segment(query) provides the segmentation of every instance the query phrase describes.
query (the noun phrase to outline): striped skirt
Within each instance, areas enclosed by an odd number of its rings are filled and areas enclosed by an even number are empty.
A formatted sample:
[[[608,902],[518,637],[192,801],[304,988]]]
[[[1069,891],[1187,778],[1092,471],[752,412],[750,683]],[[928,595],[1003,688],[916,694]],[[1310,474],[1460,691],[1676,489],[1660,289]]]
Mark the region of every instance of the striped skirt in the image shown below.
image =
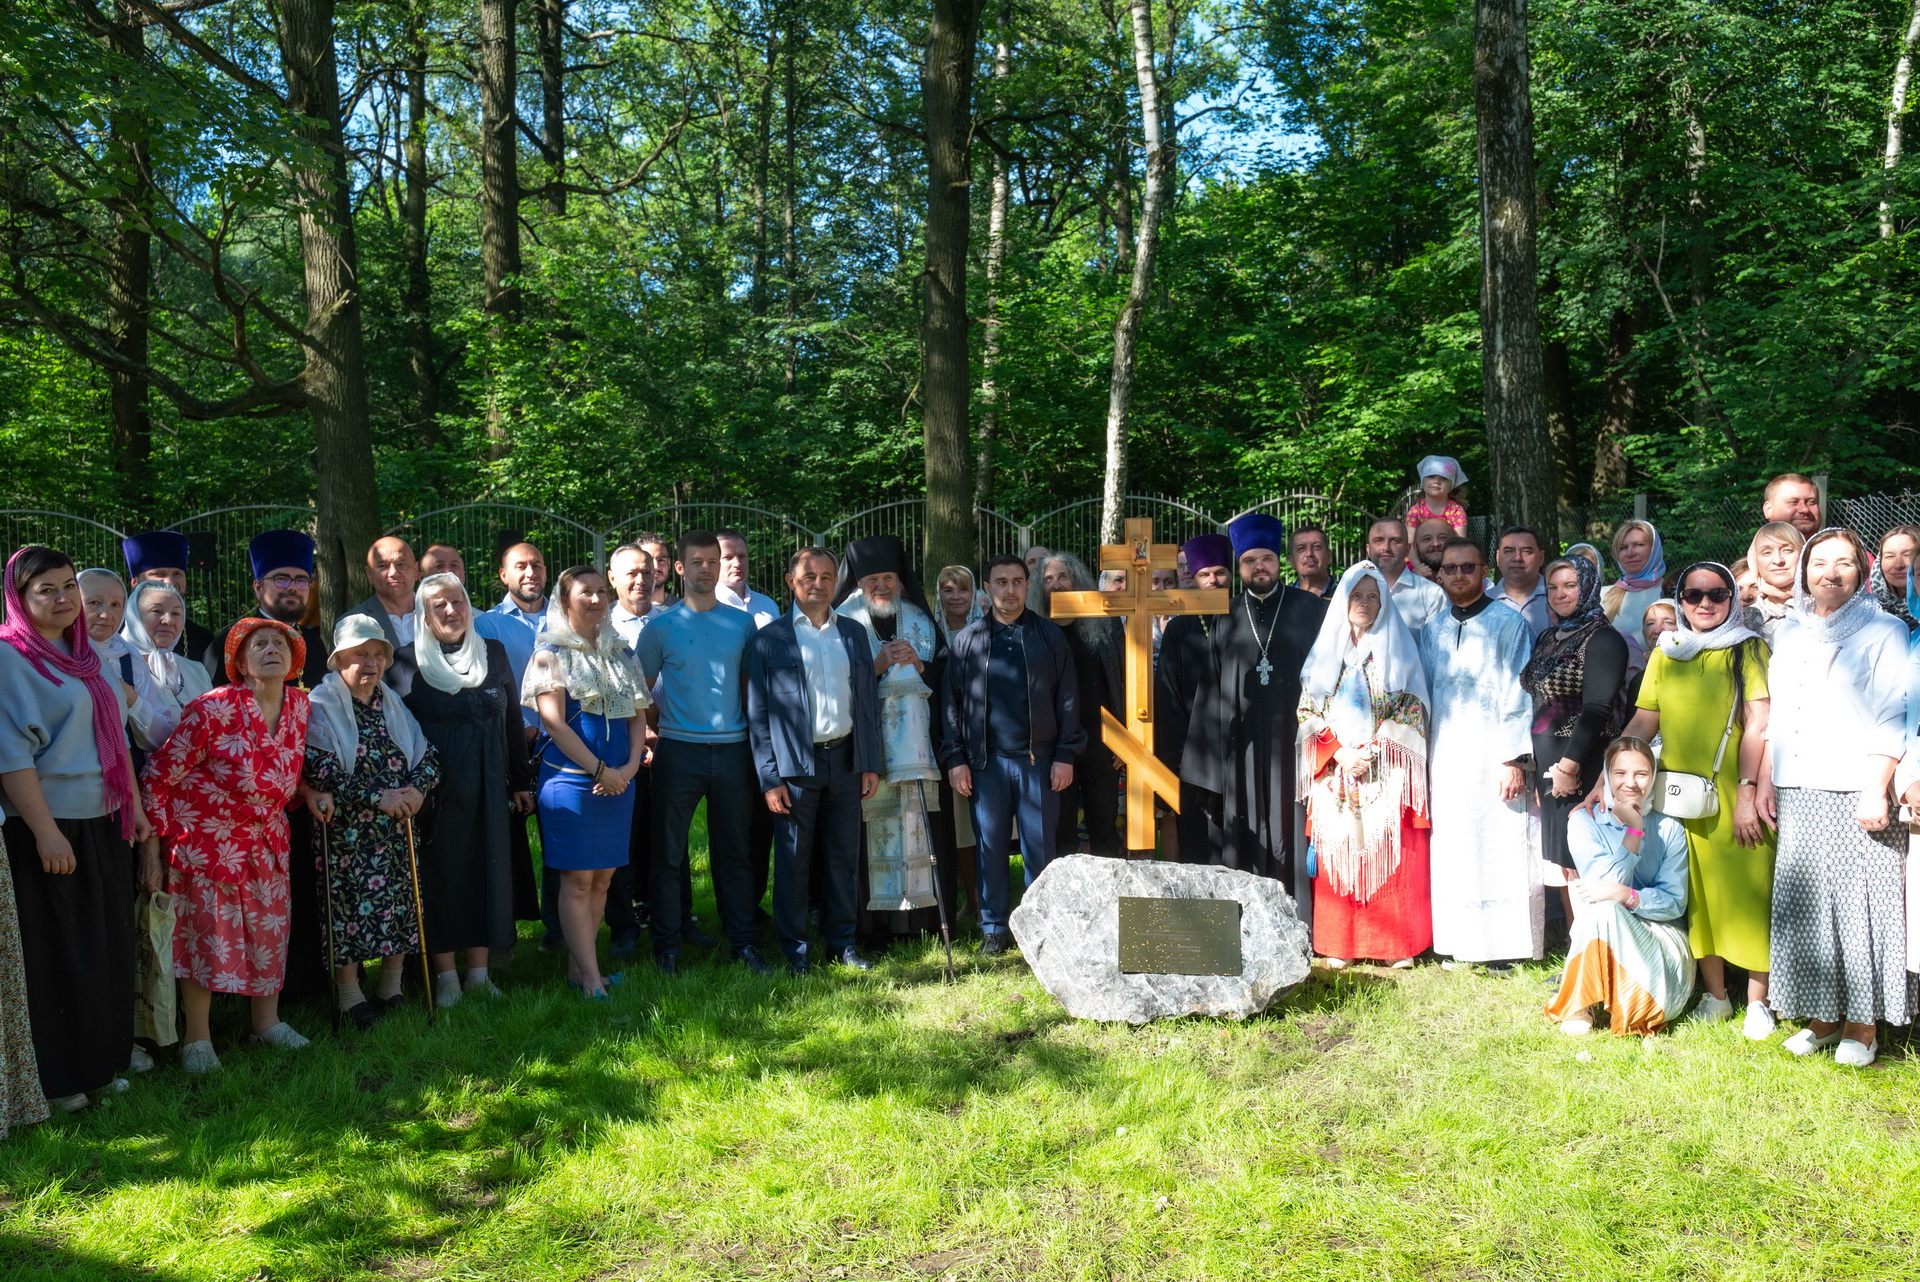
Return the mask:
[[[1611,1031],[1616,1035],[1650,1035],[1659,1031],[1685,1008],[1694,990],[1695,963],[1683,923],[1643,920],[1618,902],[1587,904],[1576,897],[1570,945],[1561,987],[1545,1013],[1556,1020],[1584,1013],[1590,1006],[1602,1006],[1609,1012]]]

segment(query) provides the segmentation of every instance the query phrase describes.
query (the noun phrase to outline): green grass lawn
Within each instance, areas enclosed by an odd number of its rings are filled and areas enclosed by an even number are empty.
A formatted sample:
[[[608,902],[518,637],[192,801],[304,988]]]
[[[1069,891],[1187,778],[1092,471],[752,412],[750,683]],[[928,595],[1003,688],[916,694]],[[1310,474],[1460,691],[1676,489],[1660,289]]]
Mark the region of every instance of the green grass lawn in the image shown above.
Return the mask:
[[[224,1073],[191,1081],[167,1058],[128,1094],[0,1141],[0,1277],[79,1278],[1011,1278],[1656,1279],[1919,1278],[1920,1071],[1905,1047],[1862,1072],[1744,1042],[1735,1024],[1687,1028],[1652,1041],[1564,1038],[1539,1015],[1550,965],[1507,978],[1423,968],[1322,973],[1260,1018],[1240,1024],[1178,1021],[1138,1029],[1071,1022],[1014,957],[978,961],[969,944],[958,984],[943,983],[936,946],[894,951],[873,974],[764,979],[708,961],[668,981],[641,964],[607,1004],[588,1004],[560,986],[560,959],[535,949],[530,927],[499,1001],[462,1003],[430,1031],[417,1008],[334,1042],[317,1007],[294,1014],[316,1043],[296,1056],[234,1043],[239,1010],[225,1010]]]

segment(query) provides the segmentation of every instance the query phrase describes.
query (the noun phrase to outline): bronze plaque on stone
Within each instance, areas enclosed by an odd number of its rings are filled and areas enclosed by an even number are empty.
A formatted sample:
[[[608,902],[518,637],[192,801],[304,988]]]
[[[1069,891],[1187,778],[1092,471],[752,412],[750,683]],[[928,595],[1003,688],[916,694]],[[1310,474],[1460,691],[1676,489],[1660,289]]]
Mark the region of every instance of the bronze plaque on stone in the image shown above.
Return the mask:
[[[1119,970],[1131,974],[1242,975],[1241,904],[1237,899],[1119,897]]]

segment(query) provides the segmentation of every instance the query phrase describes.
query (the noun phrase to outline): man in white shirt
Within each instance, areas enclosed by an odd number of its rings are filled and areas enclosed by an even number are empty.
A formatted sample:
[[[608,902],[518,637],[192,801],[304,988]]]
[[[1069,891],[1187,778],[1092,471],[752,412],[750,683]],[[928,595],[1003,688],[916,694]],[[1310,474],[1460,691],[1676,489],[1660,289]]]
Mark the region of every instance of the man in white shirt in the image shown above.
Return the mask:
[[[607,619],[630,648],[635,644],[642,629],[658,610],[653,599],[653,585],[655,578],[655,562],[650,553],[637,543],[628,543],[617,548],[610,554],[608,577],[616,598]]]
[[[395,651],[412,644],[414,637],[415,590],[421,578],[420,568],[410,544],[397,536],[385,536],[373,542],[366,555],[366,571],[375,594],[354,607],[349,613],[367,615],[379,623],[386,638]]]
[[[1532,638],[1537,638],[1550,624],[1546,601],[1546,589],[1542,573],[1547,558],[1538,532],[1528,527],[1513,525],[1500,533],[1494,558],[1501,575],[1497,591],[1492,594],[1496,601],[1521,613],[1527,621]]]
[[[831,551],[815,547],[794,554],[787,578],[795,603],[792,611],[759,630],[748,644],[748,729],[758,784],[771,817],[775,846],[773,901],[776,929],[789,970],[799,975],[809,971],[808,907],[816,857],[822,866],[823,905],[820,926],[828,960],[862,972],[872,967],[854,945],[859,910],[857,896],[863,801],[877,790],[882,763],[877,688],[869,640],[862,625],[831,611],[838,567]]]
[[[1407,567],[1408,532],[1405,523],[1395,518],[1384,518],[1373,523],[1368,532],[1367,548],[1368,558],[1377,566],[1388,583],[1396,611],[1416,638],[1425,625],[1448,607],[1447,595],[1431,581],[1409,571]]]
[[[781,613],[779,605],[773,599],[752,589],[748,583],[748,548],[744,536],[736,530],[722,530],[717,532],[721,547],[722,561],[720,581],[716,588],[716,595],[721,604],[744,610],[753,616],[756,628],[763,628]]]

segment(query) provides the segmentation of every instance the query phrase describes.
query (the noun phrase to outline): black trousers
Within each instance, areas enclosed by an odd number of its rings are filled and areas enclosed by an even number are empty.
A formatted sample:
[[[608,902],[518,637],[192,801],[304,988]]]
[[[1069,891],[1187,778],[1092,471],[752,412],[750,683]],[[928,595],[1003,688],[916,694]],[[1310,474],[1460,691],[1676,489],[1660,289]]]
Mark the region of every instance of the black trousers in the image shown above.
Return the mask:
[[[1201,865],[1221,863],[1225,844],[1225,834],[1221,820],[1222,803],[1219,795],[1182,780],[1179,785],[1180,809],[1177,821],[1181,862]]]
[[[764,803],[764,798],[758,798],[750,813],[747,851],[752,897],[751,902],[757,921],[765,921],[759,906],[765,899],[769,883],[770,860],[774,839],[774,816]]]
[[[1123,855],[1118,827],[1118,776],[1111,754],[1096,737],[1075,759],[1074,783],[1059,795],[1060,810],[1055,833],[1054,851],[1056,855],[1069,853],[1077,849],[1076,832],[1079,812],[1084,812],[1089,838],[1089,852],[1097,856],[1117,858]]]
[[[765,810],[747,742],[702,743],[662,738],[655,753],[650,795],[652,858],[648,896],[655,953],[678,951],[688,906],[683,898],[691,823],[700,801],[706,800],[711,873],[721,929],[733,949],[758,944],[758,928],[748,854],[751,810]]]
[[[809,959],[808,930],[809,889],[818,871],[822,894],[821,932],[829,957],[854,944],[857,916],[856,886],[862,847],[861,776],[852,769],[852,743],[845,742],[831,749],[815,748],[816,766],[822,771],[813,787],[787,782],[792,808],[784,815],[770,813],[773,842],[773,917],[783,953],[790,963],[803,964]]]

